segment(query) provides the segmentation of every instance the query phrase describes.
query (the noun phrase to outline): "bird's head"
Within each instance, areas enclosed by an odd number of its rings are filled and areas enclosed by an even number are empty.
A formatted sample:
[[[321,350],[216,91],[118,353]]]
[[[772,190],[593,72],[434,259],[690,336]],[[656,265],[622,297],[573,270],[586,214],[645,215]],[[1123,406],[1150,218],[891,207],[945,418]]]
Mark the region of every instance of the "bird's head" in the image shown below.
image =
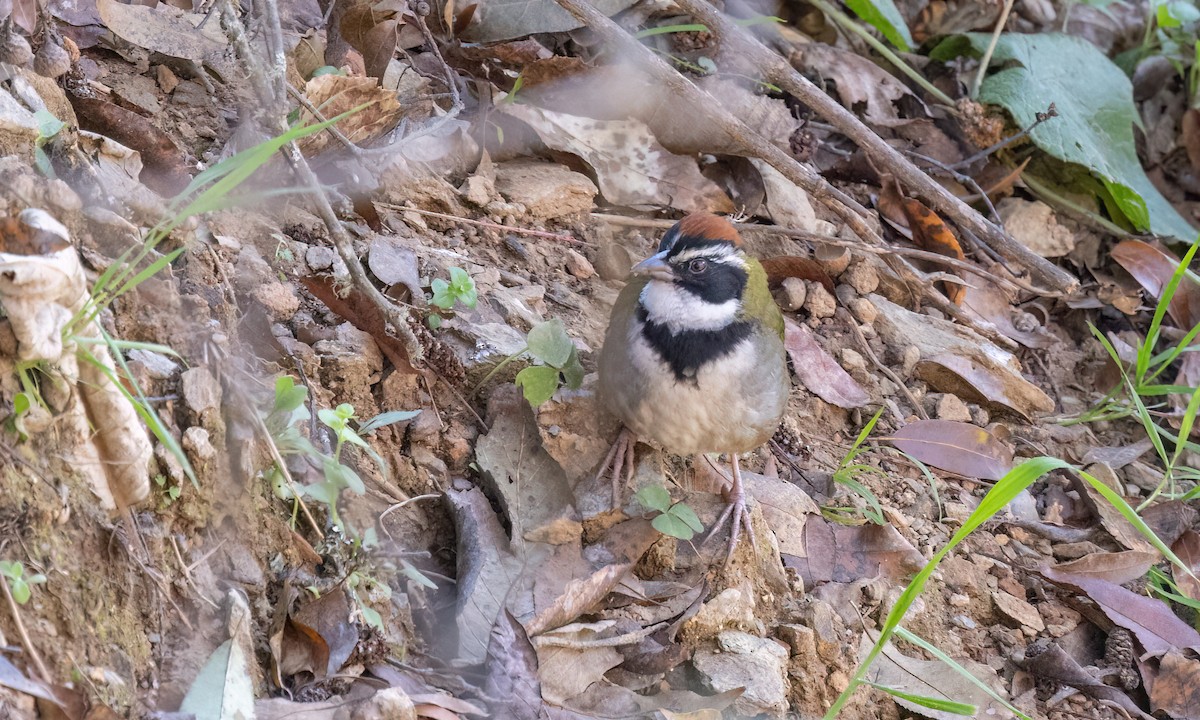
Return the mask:
[[[674,332],[685,330],[717,330],[734,321],[741,311],[750,273],[749,260],[742,249],[740,236],[727,220],[708,213],[695,213],[684,217],[665,234],[655,254],[634,266],[631,271],[636,276],[647,277],[647,282],[640,295],[640,304],[648,320],[668,327]]]

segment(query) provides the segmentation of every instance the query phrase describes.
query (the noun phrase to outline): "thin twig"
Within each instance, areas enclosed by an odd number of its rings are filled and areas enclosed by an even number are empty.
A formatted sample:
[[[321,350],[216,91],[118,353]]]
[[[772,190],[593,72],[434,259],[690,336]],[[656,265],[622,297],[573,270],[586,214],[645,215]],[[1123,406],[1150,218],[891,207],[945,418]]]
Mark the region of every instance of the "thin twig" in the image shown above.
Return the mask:
[[[1050,119],[1058,117],[1056,105],[1052,103],[1045,112],[1036,113],[1034,122],[1027,127],[968,157],[948,167],[953,168],[962,168],[967,167],[989,156],[1029,135],[1036,127]]]
[[[392,203],[378,202],[378,206],[403,212],[412,212],[418,214],[511,233],[560,241],[581,245],[587,244],[570,235],[502,225],[495,223],[409,207]]]
[[[562,647],[579,650],[584,650],[605,647],[615,647],[637,643],[666,626],[666,621],[657,624],[621,635],[608,638],[600,638],[592,640],[579,640],[551,635],[539,635],[531,638],[532,643],[539,647]]]
[[[985,76],[1000,36],[1007,22],[1010,13],[1014,4],[1014,0],[1006,0],[995,28],[990,39],[988,46],[980,61],[980,65],[969,91],[969,98],[977,99],[981,84]]]
[[[793,68],[785,58],[765,46],[745,30],[737,26],[705,0],[678,0],[677,5],[716,33],[726,50],[759,68],[767,80],[798,99],[860,147],[876,166],[892,173],[913,194],[941,215],[966,228],[1006,258],[1029,270],[1034,280],[1039,286],[1058,289],[1067,294],[1075,292],[1080,284],[1076,277],[1037,255],[1008,235],[915,166],[850,112]]]
[[[40,679],[45,683],[52,684],[51,676],[29,636],[21,617],[18,606],[12,594],[8,584],[4,579],[0,577],[0,583],[22,645],[32,661]]]
[[[775,225],[744,223],[734,223],[739,232],[745,232],[782,235],[812,243],[848,248],[885,257],[892,254],[906,256],[949,266],[1019,291],[1026,291],[1043,297],[1062,297],[1063,293],[1054,293],[1033,287],[1019,279],[1002,276],[967,262],[951,257],[915,248],[907,248],[890,245],[875,247],[860,243]],[[628,217],[592,212],[592,217],[612,224],[643,228],[669,229],[675,221]]]
[[[864,336],[856,321],[852,318],[848,318],[847,323],[860,346],[877,369],[889,378],[905,396],[912,406],[914,411],[923,419],[929,419],[928,415],[919,401],[914,397],[901,378],[878,358]]]

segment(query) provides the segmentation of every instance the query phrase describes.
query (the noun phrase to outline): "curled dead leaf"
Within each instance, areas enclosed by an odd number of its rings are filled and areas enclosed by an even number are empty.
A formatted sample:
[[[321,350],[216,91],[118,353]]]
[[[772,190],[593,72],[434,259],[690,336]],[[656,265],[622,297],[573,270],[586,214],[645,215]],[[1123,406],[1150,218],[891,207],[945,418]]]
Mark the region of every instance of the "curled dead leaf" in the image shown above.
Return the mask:
[[[891,443],[904,452],[929,465],[964,476],[990,480],[999,480],[1012,468],[1013,454],[1011,449],[999,441],[985,429],[966,423],[941,420],[919,420],[900,428],[890,437],[879,438]]]

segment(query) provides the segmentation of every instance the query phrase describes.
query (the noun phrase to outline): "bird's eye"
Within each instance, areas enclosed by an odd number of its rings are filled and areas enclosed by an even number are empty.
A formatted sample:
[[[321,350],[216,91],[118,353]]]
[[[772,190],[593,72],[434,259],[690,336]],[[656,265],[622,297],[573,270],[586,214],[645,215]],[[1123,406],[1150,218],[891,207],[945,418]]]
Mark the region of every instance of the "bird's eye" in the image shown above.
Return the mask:
[[[689,262],[688,267],[689,272],[696,274],[702,274],[707,268],[708,262],[703,259],[695,259]]]

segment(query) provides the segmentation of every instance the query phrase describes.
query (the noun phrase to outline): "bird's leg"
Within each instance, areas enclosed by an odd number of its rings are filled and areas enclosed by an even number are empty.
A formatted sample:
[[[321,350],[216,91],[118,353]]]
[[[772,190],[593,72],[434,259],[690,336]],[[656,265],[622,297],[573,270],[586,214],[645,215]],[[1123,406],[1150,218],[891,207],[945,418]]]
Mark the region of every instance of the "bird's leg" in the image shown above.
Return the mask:
[[[635,448],[637,439],[627,427],[622,427],[621,431],[614,442],[599,469],[596,478],[598,483],[611,468],[612,498],[612,503],[614,510],[621,507],[622,470],[624,470],[624,483],[627,487],[632,481],[635,469]]]
[[[731,524],[730,537],[726,560],[727,564],[732,557],[737,545],[743,526],[750,539],[752,545],[757,551],[757,544],[746,503],[745,493],[740,472],[739,459],[737,453],[731,453],[731,479],[730,502],[714,525],[709,537],[713,537],[718,529],[728,520]]]

